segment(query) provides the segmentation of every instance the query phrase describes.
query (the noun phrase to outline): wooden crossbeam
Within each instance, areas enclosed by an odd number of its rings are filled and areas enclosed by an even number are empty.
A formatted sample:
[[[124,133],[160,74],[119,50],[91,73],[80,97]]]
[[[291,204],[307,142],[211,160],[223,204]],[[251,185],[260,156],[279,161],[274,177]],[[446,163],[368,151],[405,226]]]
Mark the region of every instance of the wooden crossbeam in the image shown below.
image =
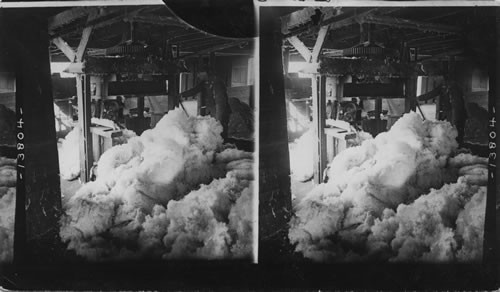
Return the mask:
[[[92,31],[92,27],[88,28],[85,28],[82,33],[82,37],[80,41],[79,45],[77,49],[76,60],[79,62],[81,62],[87,46],[90,35]]]
[[[293,45],[293,46],[308,63],[311,59],[312,55],[310,51],[304,44],[297,36],[294,36],[287,38],[288,42]]]
[[[83,29],[82,35],[76,54],[76,60],[77,62],[81,62],[83,60],[83,56],[87,47],[88,42],[93,29],[93,26],[89,26]],[[96,10],[92,10],[88,17],[88,22],[93,20],[98,17],[98,13]]]
[[[385,25],[394,27],[401,28],[413,29],[421,31],[429,31],[443,33],[447,33],[458,34],[462,31],[459,27],[447,25],[431,23],[399,18],[387,16],[365,15],[367,16],[362,17],[362,21],[368,23],[372,23],[381,25]]]
[[[60,49],[69,60],[71,62],[75,61],[76,54],[74,50],[60,37],[53,39],[52,41],[56,46],[59,50]]]
[[[324,42],[329,30],[329,26],[328,25],[326,26],[322,26],[319,31],[317,39],[312,51],[312,55],[311,56],[312,62],[317,62],[319,61],[319,57],[321,50],[323,47]]]

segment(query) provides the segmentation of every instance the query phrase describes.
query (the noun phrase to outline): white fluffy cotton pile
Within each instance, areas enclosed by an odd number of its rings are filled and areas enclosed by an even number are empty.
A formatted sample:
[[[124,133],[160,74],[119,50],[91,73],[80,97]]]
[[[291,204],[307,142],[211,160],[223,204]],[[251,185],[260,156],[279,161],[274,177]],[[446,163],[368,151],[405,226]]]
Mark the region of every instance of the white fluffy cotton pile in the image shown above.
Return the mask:
[[[143,258],[231,258],[250,257],[252,249],[252,190],[253,172],[252,168],[253,154],[227,147],[221,138],[222,126],[212,117],[187,117],[183,111],[177,109],[164,116],[154,129],[146,131],[139,137],[131,138],[128,143],[111,148],[102,155],[98,163],[96,181],[85,184],[70,200],[65,208],[67,215],[63,218],[60,234],[63,241],[78,254],[92,260]]]
[[[317,139],[314,136],[314,131],[310,129],[292,143],[290,144],[289,149],[290,164],[291,174],[294,179],[298,181],[306,181],[312,178],[314,174],[313,167],[313,155]],[[374,138],[369,133],[361,131],[356,133],[355,138],[349,139],[348,138],[346,147],[351,147],[360,145],[364,141]]]
[[[481,253],[471,247],[480,248],[482,240],[482,223],[484,219],[487,172],[485,159],[468,154],[461,154],[454,157],[458,146],[456,140],[457,132],[448,122],[422,121],[418,114],[413,112],[405,115],[394,124],[390,131],[380,134],[374,139],[364,141],[360,146],[347,149],[334,158],[330,166],[328,183],[318,185],[298,204],[295,216],[290,223],[289,237],[298,252],[309,258],[319,261],[388,260],[395,261],[444,261],[456,259],[470,260],[477,259]],[[474,218],[472,224],[466,223],[466,219]]]
[[[11,159],[0,157],[0,263],[4,263],[12,261],[13,257],[14,226],[15,210],[16,184],[17,179],[16,164],[15,159]]]
[[[79,147],[80,143],[79,136],[80,135],[79,130],[80,128],[77,126],[70,131],[62,141],[60,148],[58,150],[59,162],[60,174],[63,179],[68,180],[72,180],[78,177],[80,173],[80,166]],[[132,138],[137,136],[132,130],[123,129],[121,136],[113,138],[113,144],[117,145],[125,143]],[[98,119],[104,121],[114,124],[111,120]]]
[[[396,211],[386,208],[381,218],[376,220],[371,228],[371,233],[367,241],[370,253],[382,255],[392,261],[412,261],[443,262],[456,260],[461,261],[476,261],[482,258],[482,243],[484,228],[484,216],[486,205],[486,187],[467,184],[465,177],[460,177],[456,183],[448,184],[437,190],[433,189],[429,194],[420,197],[409,205],[402,204],[397,207]]]

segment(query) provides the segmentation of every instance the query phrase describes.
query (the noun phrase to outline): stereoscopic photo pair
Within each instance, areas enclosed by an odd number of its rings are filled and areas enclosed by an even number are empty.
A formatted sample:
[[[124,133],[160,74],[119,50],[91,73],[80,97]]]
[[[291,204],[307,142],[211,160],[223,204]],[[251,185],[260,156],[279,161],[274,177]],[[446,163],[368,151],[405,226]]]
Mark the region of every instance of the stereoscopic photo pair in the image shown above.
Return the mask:
[[[255,3],[169,2],[145,5],[110,5],[103,0],[95,5],[56,5],[45,7],[10,7],[7,2],[0,10],[0,256],[3,288],[12,289],[102,289],[291,288],[496,289],[496,104],[498,56],[498,7],[482,5],[427,6],[418,1],[413,7],[372,3],[318,6],[316,2]]]

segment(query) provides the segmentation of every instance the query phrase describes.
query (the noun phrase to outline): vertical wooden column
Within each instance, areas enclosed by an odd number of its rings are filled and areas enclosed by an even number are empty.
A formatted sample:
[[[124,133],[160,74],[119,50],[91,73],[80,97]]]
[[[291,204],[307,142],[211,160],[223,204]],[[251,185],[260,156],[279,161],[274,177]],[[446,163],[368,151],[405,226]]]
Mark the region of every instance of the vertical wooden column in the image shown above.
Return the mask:
[[[180,101],[178,96],[179,92],[180,74],[178,73],[173,73],[175,74],[170,74],[168,78],[168,110],[171,110],[179,106]]]
[[[313,115],[314,138],[316,138],[315,145],[317,145],[313,155],[314,159],[314,181],[318,184],[322,182],[323,172],[327,165],[326,142],[326,136],[324,130],[325,126],[326,112],[326,76],[315,74],[312,78]]]
[[[49,57],[47,23],[46,19],[36,14],[31,14],[24,11],[0,11],[0,26],[3,30],[2,35],[2,46],[6,47],[11,61],[14,66],[11,70],[16,72],[16,99],[18,118],[22,118],[22,129],[18,129],[18,146],[18,152],[24,154],[24,159],[19,158],[18,169],[23,168],[23,176],[18,176],[18,191],[16,195],[16,201],[14,253],[14,261],[18,264],[29,264],[42,263],[47,266],[59,259],[62,245],[58,236],[59,232],[59,220],[61,213],[61,198],[56,134]],[[19,139],[21,132],[24,139]],[[15,28],[15,30],[4,28]]]
[[[382,114],[382,98],[380,97],[376,97],[375,102],[375,120],[377,120],[377,126],[379,125],[380,117],[381,112]],[[381,129],[377,129],[378,132]]]
[[[441,114],[440,116],[441,106],[441,93],[435,97],[435,104],[436,108],[435,119],[437,120],[441,120]]]
[[[417,99],[416,100],[417,80],[417,75],[413,74],[407,77],[405,81],[405,112],[416,111]],[[406,64],[410,63],[410,58],[409,49],[405,43],[402,50],[402,54],[401,58],[402,62]]]
[[[405,82],[405,89],[406,93],[405,100],[405,112],[414,111],[416,111],[416,107],[417,103],[416,94],[417,78],[416,76],[412,76],[408,78],[407,78]]]
[[[266,7],[260,7],[260,39],[259,78],[260,82],[259,129],[259,237],[259,263],[273,263],[280,262],[288,258],[291,250],[288,239],[288,223],[291,217],[292,210],[291,206],[290,171],[285,97],[282,55],[282,39],[279,19],[274,12],[274,8]]]
[[[340,102],[342,101],[343,95],[343,88],[345,80],[345,76],[338,76],[336,82],[336,99],[338,104],[337,105],[337,112],[335,118],[336,119],[338,119],[339,110],[340,106]]]
[[[90,178],[90,170],[93,164],[92,135],[90,130],[91,122],[91,99],[90,80],[90,76],[83,74],[78,74],[76,78],[77,86],[78,110],[78,123],[80,130],[80,171],[80,178],[82,182],[88,182]]]
[[[289,71],[290,54],[290,50],[291,49],[287,48],[283,50],[283,70],[286,77]]]
[[[145,99],[145,97],[143,96],[138,96],[137,99],[138,118],[143,119],[144,117]]]

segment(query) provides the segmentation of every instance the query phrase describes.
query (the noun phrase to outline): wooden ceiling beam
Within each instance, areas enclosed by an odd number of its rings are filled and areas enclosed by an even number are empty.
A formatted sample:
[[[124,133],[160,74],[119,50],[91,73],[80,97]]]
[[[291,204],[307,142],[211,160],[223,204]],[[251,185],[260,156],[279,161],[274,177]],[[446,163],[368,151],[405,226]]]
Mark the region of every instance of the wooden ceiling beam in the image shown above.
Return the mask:
[[[311,33],[316,33],[315,28],[324,26],[328,25],[330,26],[330,30],[334,30],[357,23],[361,19],[379,10],[379,8],[369,8],[365,9],[359,9],[362,11],[356,11],[352,14],[342,13],[336,15],[328,18],[321,20],[317,26],[311,23],[294,30],[289,33],[284,34],[284,38],[287,38],[301,34],[306,32]]]
[[[419,48],[426,49],[436,47],[440,47],[446,44],[451,45],[449,44],[457,43],[461,41],[458,39],[449,39],[447,40],[438,41],[432,42],[424,43],[417,45],[415,45]]]
[[[235,41],[215,46],[205,49],[189,54],[187,54],[181,57],[181,59],[198,56],[201,55],[205,55],[214,52],[223,50],[229,48],[239,46],[250,41],[246,40],[241,40],[239,41]]]
[[[326,19],[338,14],[344,13],[339,9],[335,9],[332,7],[307,7],[302,9],[281,17],[281,28],[282,34],[286,35],[298,28],[302,26],[307,25],[311,22],[314,17],[317,17],[317,11],[319,10],[322,18]]]
[[[221,40],[211,36],[204,35],[200,35],[200,37],[192,38],[185,40],[181,41],[169,42],[172,44],[178,44],[182,46],[192,46],[192,42],[193,43],[196,45],[207,41],[216,40],[221,41]]]
[[[92,8],[84,7],[76,7],[71,9],[66,10],[50,18],[49,17],[48,26],[49,33],[71,23],[88,15],[91,10],[96,10],[96,7]]]
[[[422,50],[423,53],[432,55],[439,54],[440,54],[449,50],[458,50],[463,49],[455,45],[443,45],[445,46],[440,46],[432,48],[430,48]]]
[[[418,21],[387,16],[366,15],[362,19],[363,22],[372,23],[380,25],[385,25],[398,28],[411,29],[422,31],[429,31],[442,33],[455,34],[459,34],[462,30],[461,28],[454,26],[424,22],[425,21]]]
[[[68,35],[77,33],[79,31],[91,26],[95,29],[105,27],[121,21],[131,19],[144,9],[142,6],[138,8],[133,8],[123,13],[123,9],[117,8],[113,8],[101,9],[101,10],[97,17],[91,20],[87,20],[86,23],[81,23],[68,27],[62,28],[56,31],[48,31],[52,38],[59,37],[63,37]],[[99,11],[94,9],[89,10],[92,11]]]
[[[210,48],[214,46],[217,46],[224,42],[224,41],[217,39],[211,39],[204,42],[191,45],[188,46],[184,45],[180,45],[179,49],[182,51],[190,51],[197,52],[205,49]]]
[[[135,22],[144,23],[162,26],[172,26],[185,27],[185,25],[178,21],[178,19],[173,17],[154,15],[138,15],[133,18],[134,23]]]
[[[428,21],[438,19],[445,18],[449,16],[452,16],[457,14],[462,13],[467,10],[461,9],[457,10],[455,10],[445,13],[441,14],[431,17],[425,19],[425,21]]]
[[[429,41],[436,40],[438,40],[438,41],[446,39],[450,36],[438,35],[428,35],[424,36],[415,38],[407,39],[406,38],[406,42],[409,44],[418,43]],[[457,41],[457,38],[453,38],[456,39]]]
[[[438,54],[436,54],[430,57],[419,60],[421,62],[428,62],[432,61],[439,60],[446,57],[451,56],[459,55],[463,53],[465,51],[462,49],[456,49],[454,50],[449,50],[449,51]]]
[[[183,38],[189,38],[194,35],[198,35],[199,33],[200,32],[192,31],[188,30],[188,33],[177,35],[172,36],[167,39],[167,41],[172,42],[176,41],[176,42]]]

